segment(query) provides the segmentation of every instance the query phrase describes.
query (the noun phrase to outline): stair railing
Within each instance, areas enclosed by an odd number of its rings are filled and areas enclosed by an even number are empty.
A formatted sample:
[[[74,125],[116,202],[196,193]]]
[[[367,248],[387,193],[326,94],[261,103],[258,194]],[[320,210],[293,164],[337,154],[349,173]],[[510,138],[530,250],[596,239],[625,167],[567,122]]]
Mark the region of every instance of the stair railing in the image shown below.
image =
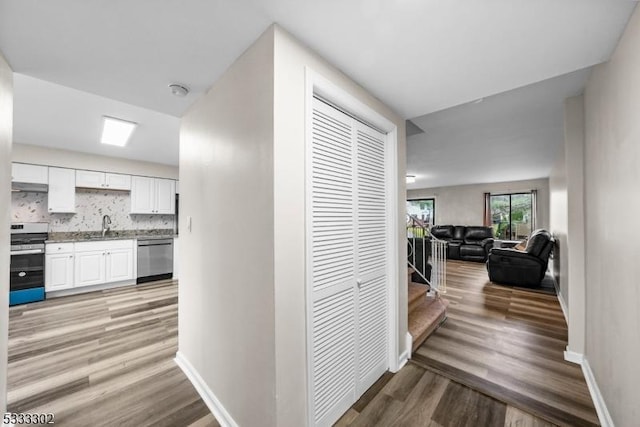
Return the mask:
[[[430,233],[428,225],[414,215],[407,215],[407,236],[409,247],[408,264],[423,281],[429,285],[431,291],[438,293],[446,293],[446,250],[447,242],[436,238]],[[431,273],[428,278],[428,265],[431,264]],[[422,248],[421,254],[417,254],[417,247]],[[430,247],[430,254],[427,253],[427,247]]]

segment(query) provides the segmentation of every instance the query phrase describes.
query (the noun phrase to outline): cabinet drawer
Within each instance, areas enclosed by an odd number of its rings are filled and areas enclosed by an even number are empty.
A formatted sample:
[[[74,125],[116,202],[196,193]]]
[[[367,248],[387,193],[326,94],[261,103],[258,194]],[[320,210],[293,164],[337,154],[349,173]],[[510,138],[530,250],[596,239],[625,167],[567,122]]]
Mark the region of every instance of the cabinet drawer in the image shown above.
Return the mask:
[[[74,243],[51,243],[46,245],[46,254],[71,253],[74,251]]]
[[[74,244],[76,252],[93,251],[102,251],[118,249],[133,249],[134,245],[134,240],[106,240],[108,241],[84,242],[79,242]]]

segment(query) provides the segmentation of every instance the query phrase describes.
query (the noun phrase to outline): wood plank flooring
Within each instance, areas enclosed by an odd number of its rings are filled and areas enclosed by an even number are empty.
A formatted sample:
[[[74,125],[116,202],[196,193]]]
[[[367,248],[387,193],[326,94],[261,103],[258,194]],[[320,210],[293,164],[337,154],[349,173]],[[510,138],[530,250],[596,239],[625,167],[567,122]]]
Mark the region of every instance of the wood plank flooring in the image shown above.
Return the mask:
[[[177,347],[177,282],[163,281],[148,284],[59,298],[10,308],[8,387],[8,408],[9,412],[53,413],[55,424],[63,426],[181,426],[206,427],[219,425],[186,377],[173,360]]]
[[[448,320],[417,350],[412,361],[397,374],[385,374],[337,423],[341,426],[547,426],[552,424],[577,426],[598,424],[580,367],[563,361],[562,353],[566,344],[566,326],[556,297],[490,284],[482,264],[449,261],[448,266]],[[54,412],[56,424],[64,426],[181,426],[204,427],[218,425],[185,376],[172,360],[177,348],[177,284],[166,281],[57,299],[10,308],[9,367],[9,410],[13,412]]]
[[[492,284],[489,280],[484,264],[459,261],[447,261],[447,278],[448,320],[413,354],[413,362],[460,383],[559,425],[584,426],[598,425],[598,419],[580,366],[564,361],[563,352],[567,344],[567,327],[557,296]]]
[[[371,387],[353,407],[336,423],[335,427],[367,427],[371,426],[402,427],[548,427],[552,424],[456,382],[422,367],[415,363],[410,362],[396,374],[387,373]]]

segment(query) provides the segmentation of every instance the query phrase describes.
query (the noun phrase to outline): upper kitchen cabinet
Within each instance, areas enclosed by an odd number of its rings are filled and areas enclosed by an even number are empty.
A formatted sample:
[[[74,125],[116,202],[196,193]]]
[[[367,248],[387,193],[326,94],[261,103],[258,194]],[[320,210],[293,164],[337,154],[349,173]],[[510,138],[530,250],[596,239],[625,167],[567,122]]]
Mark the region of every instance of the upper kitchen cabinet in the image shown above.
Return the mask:
[[[71,169],[48,167],[48,182],[49,186],[48,197],[48,209],[49,213],[75,213],[76,208],[75,203],[75,193],[76,177],[75,170]]]
[[[175,214],[175,202],[176,198],[175,185],[175,181],[168,179],[155,179],[156,195],[156,213],[161,214]]]
[[[131,175],[116,174],[93,171],[81,170],[76,170],[76,187],[118,190],[122,190],[126,191],[131,190]]]
[[[175,214],[175,181],[168,179],[151,178],[147,177],[133,176],[131,180],[131,214]]]
[[[46,166],[17,163],[12,163],[12,182],[35,184],[48,184],[48,167]]]

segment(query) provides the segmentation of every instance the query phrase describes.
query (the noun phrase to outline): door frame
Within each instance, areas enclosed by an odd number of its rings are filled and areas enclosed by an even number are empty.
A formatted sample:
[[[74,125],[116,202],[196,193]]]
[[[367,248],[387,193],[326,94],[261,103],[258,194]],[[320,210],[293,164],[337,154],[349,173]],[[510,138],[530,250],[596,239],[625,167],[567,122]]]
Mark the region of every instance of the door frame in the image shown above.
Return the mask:
[[[312,334],[310,334],[313,297],[308,285],[314,279],[311,267],[311,234],[312,230],[311,217],[311,193],[307,191],[311,176],[312,115],[314,94],[330,102],[349,114],[371,125],[386,134],[386,165],[387,177],[386,184],[388,213],[387,220],[387,235],[388,249],[387,256],[388,310],[387,327],[388,369],[396,373],[404,363],[406,350],[400,355],[399,318],[399,267],[401,259],[399,251],[400,225],[398,221],[399,202],[398,197],[398,130],[396,124],[311,68],[306,65],[305,70],[305,229],[305,275],[306,323],[305,331],[306,337],[307,407],[307,420],[313,426],[313,397],[311,392],[313,381],[311,365]]]

